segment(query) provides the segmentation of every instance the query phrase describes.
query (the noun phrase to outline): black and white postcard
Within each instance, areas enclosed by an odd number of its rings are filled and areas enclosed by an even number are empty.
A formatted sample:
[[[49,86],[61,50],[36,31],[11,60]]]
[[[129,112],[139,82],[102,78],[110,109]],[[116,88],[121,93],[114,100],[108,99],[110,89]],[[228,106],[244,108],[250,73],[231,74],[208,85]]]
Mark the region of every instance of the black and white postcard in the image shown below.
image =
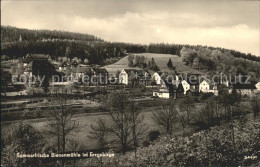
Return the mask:
[[[260,1],[255,0],[96,0],[1,0],[1,167],[152,167],[260,167]]]

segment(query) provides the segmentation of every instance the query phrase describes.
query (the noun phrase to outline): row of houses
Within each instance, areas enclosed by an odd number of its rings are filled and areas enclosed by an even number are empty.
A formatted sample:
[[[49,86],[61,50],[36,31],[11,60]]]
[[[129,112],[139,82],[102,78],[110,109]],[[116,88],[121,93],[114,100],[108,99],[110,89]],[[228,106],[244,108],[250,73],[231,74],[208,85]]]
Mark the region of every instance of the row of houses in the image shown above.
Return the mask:
[[[136,82],[143,85],[147,86],[155,84],[159,88],[153,92],[153,96],[156,96],[162,98],[171,98],[169,97],[177,98],[178,94],[183,93],[184,95],[189,94],[193,95],[197,95],[200,93],[211,93],[218,97],[219,93],[219,89],[220,85],[224,85],[230,94],[234,89],[243,96],[246,95],[250,97],[260,92],[260,81],[256,84],[232,84],[228,81],[219,83],[214,82],[208,79],[203,79],[203,76],[196,74],[192,76],[198,76],[194,79],[187,77],[184,79],[178,74],[174,73],[170,74],[166,72],[155,72],[152,74],[149,73],[149,71],[143,70],[127,69],[123,69],[119,75],[119,83],[128,85],[132,85]]]
[[[235,91],[243,96],[247,96],[251,97],[257,95],[255,94],[260,94],[260,81],[256,84],[248,84],[238,83],[232,84],[229,82],[217,83],[207,79],[201,79],[201,81],[197,80],[185,79],[183,80],[179,79],[175,79],[177,80],[179,84],[177,85],[172,84],[175,88],[175,93],[174,91],[173,93],[175,99],[176,95],[176,92],[181,92],[185,95],[189,94],[193,95],[197,95],[200,93],[211,93],[218,97],[221,85],[225,87],[226,91],[227,89],[230,94],[233,91]],[[165,93],[165,89],[162,90],[164,91],[154,92],[154,96],[156,96],[164,98],[168,98],[172,94],[169,92]],[[162,84],[161,88],[164,88],[168,85],[164,83],[166,82],[161,82]]]
[[[87,83],[94,85],[105,85],[113,83],[114,84],[119,84],[131,86],[141,85],[149,87],[150,86],[154,86],[153,96],[164,98],[169,98],[172,96],[176,99],[179,93],[195,95],[201,93],[212,93],[218,97],[219,91],[219,84],[206,79],[198,80],[200,77],[200,75],[196,74],[196,79],[186,79],[190,77],[186,77],[184,80],[178,73],[158,72],[149,72],[148,70],[130,69],[122,69],[118,76],[113,75],[109,75],[108,71],[104,68],[99,66],[80,64],[75,61],[69,63],[65,62],[58,64],[51,60],[50,56],[46,55],[38,54],[28,54],[24,59],[23,63],[24,69],[24,73],[29,76],[42,74],[46,74],[46,71],[50,71],[49,73],[52,75],[57,75],[62,78],[70,73],[72,77],[70,81],[67,80],[69,79],[55,80],[53,84],[59,85],[68,82],[76,82],[84,80],[87,75],[87,79],[92,79]],[[260,91],[260,82],[255,85],[249,84],[230,84],[226,82],[220,84],[227,86],[230,93],[233,89],[242,95],[246,95],[251,96],[256,93]]]

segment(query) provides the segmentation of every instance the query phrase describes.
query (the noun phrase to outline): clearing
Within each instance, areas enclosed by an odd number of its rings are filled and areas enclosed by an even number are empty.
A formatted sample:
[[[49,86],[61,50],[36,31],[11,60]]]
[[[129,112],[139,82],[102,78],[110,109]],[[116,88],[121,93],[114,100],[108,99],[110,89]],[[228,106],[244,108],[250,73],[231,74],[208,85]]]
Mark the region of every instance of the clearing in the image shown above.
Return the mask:
[[[177,55],[166,54],[148,53],[137,53],[139,54],[134,53],[134,55],[141,55],[145,57],[147,62],[153,58],[155,58],[154,59],[156,63],[159,67],[161,71],[172,71],[167,67],[167,63],[169,60],[170,59],[172,60],[173,66],[175,66],[177,71],[179,72],[186,73],[195,73],[199,74],[203,73],[199,71],[191,68],[191,67],[184,65],[182,59]],[[120,71],[123,69],[139,69],[141,68],[133,67],[128,67],[128,56],[126,56],[115,63],[110,65],[104,66],[104,68],[106,68],[109,73],[110,74],[114,74],[118,71]]]

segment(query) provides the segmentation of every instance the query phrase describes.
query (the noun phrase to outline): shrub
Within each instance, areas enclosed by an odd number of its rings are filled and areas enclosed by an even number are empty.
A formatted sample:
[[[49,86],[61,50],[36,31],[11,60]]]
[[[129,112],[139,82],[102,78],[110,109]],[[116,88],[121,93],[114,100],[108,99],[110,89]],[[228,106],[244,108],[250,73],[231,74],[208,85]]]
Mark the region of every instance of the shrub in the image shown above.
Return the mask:
[[[153,130],[149,132],[149,141],[153,141],[158,139],[160,135],[160,132],[157,130]]]
[[[235,166],[253,164],[260,160],[259,149],[260,151],[260,120],[257,121],[250,121],[246,122],[242,121],[231,122],[229,126],[221,126],[215,127],[196,133],[189,137],[160,137],[159,140],[145,148],[139,148],[137,151],[137,158],[136,160],[132,152],[125,156],[118,157],[114,162],[128,166],[134,166],[135,161],[137,166]],[[257,159],[249,161],[244,159],[245,156],[253,156],[251,155],[257,156]]]

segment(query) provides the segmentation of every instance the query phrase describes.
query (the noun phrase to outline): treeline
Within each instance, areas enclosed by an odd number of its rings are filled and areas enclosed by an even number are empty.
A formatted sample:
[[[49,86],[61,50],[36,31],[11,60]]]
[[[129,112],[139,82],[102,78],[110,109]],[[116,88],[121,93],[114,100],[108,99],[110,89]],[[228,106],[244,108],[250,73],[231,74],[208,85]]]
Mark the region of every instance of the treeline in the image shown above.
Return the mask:
[[[211,60],[212,56],[210,55],[215,51],[219,59],[223,60],[237,58],[236,61],[244,60],[245,63],[254,61],[260,62],[260,57],[256,57],[256,56],[222,48],[211,47],[198,45],[181,45],[179,44],[155,43],[147,45],[126,43],[114,43],[106,42],[103,40],[92,35],[61,31],[39,30],[31,30],[5,26],[1,26],[1,39],[2,43],[1,48],[2,55],[6,55],[12,58],[16,58],[24,56],[29,53],[39,53],[48,54],[55,59],[61,56],[65,56],[66,48],[69,48],[71,52],[70,57],[80,57],[83,61],[85,58],[89,59],[90,63],[100,64],[104,64],[105,59],[124,56],[127,53],[141,53],[146,52],[153,53],[172,54],[181,56],[181,52],[183,48],[196,51],[201,64],[207,64],[207,70],[215,70],[214,64],[214,60]],[[188,63],[190,64],[194,62],[193,61]]]
[[[8,26],[1,26],[1,41],[2,43],[19,41],[21,35],[21,39],[24,41],[35,41],[45,39],[71,39],[83,41],[100,41],[102,42],[105,41],[92,35],[79,33],[69,32],[65,31],[61,31],[53,30],[55,31],[47,30],[32,30],[19,28]]]
[[[132,52],[137,53],[144,52],[144,47],[140,45],[125,43],[115,43],[105,42],[98,38],[91,35],[85,34],[75,33],[60,31],[38,30],[32,30],[22,29],[11,27],[1,27],[1,38],[2,42],[1,47],[1,52],[5,59],[15,59],[23,57],[29,53],[33,53],[48,54],[55,60],[59,57],[67,57],[72,58],[77,57],[82,60],[88,59],[90,64],[97,64],[104,65],[113,58],[118,58],[125,56],[126,52]],[[19,41],[20,34],[22,39],[23,40]]]
[[[183,44],[185,45],[177,44],[160,43],[150,44],[146,46],[144,46],[144,52],[155,53],[172,54],[177,55],[181,55],[181,51],[183,47],[196,50],[207,50],[205,49],[212,50],[217,50],[223,53],[228,53],[233,56],[237,58],[241,58],[254,61],[260,61],[260,57],[258,57],[249,53],[248,54],[242,53],[238,51],[226,49],[224,48],[207,46],[197,45],[191,45]]]
[[[94,43],[78,42],[56,41],[55,42],[49,41],[44,42],[40,41],[35,42],[31,41],[24,42],[18,42],[6,44],[2,45],[2,55],[7,55],[11,59],[15,58],[20,58],[30,53],[34,53],[49,54],[52,58],[52,59],[56,60],[60,57],[64,57],[66,56],[72,59],[72,58],[77,57],[83,60],[87,58],[90,64],[103,64],[106,59],[114,57],[121,57],[125,55],[126,51],[120,47],[115,44],[111,43]]]
[[[203,70],[209,72],[218,73],[216,74],[222,73],[227,75],[234,76],[239,74],[244,75],[250,75],[251,77],[251,81],[256,82],[257,82],[260,76],[259,65],[260,67],[260,61],[249,60],[241,57],[234,56],[231,51],[214,49],[211,49],[203,47],[197,49],[195,48],[183,47],[181,51],[180,52],[181,57],[186,64],[187,65],[195,69],[199,70]]]

